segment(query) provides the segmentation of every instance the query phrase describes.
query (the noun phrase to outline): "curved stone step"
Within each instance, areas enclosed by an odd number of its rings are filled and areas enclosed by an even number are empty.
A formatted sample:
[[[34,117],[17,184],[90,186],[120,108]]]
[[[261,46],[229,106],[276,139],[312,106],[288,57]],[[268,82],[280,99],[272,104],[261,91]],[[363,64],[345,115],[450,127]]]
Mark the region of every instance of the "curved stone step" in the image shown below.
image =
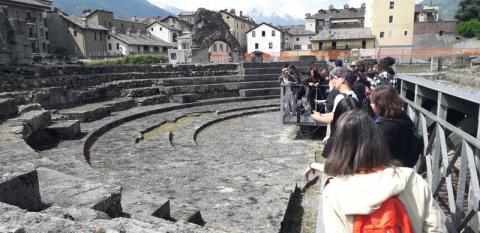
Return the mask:
[[[138,105],[143,106],[159,104],[171,102],[170,101],[168,97],[168,96],[162,94],[156,95],[148,96],[140,98],[136,98],[134,99],[137,104]]]
[[[229,96],[238,96],[238,90],[242,89],[259,88],[274,87],[279,85],[278,81],[253,81],[251,82],[233,82],[227,83],[205,84],[196,85],[178,86],[172,86],[164,87],[164,91],[167,95],[171,95],[189,93],[194,93],[199,95],[204,98],[208,98],[211,96],[217,96],[223,94]]]
[[[131,99],[126,98],[124,99],[117,99],[109,101],[90,104],[84,105],[78,107],[67,109],[60,110],[58,114],[64,115],[67,119],[72,120],[79,120],[82,122],[94,121],[102,118],[108,116],[112,112],[120,111],[128,109],[136,105],[135,101]]]
[[[274,87],[270,88],[263,88],[245,89],[239,90],[240,96],[245,97],[261,96],[265,96],[269,95],[276,96],[280,97],[280,87]]]
[[[189,77],[173,78],[163,79],[162,82],[163,86],[167,87],[170,86],[180,86],[191,85],[208,84],[212,84],[228,82],[239,82],[244,80],[244,78],[240,75],[232,75],[230,76],[219,76],[197,77]]]
[[[117,186],[101,184],[69,175],[53,170],[45,168],[37,168],[40,191],[40,195],[43,203],[66,207],[77,206],[89,208],[106,213],[111,217],[116,217],[121,216],[122,212],[121,199],[121,188]]]
[[[149,96],[156,95],[160,94],[160,90],[159,87],[143,87],[141,88],[137,88],[125,89],[121,90],[121,96],[124,97],[133,97],[131,98],[140,97],[144,97]]]
[[[49,111],[43,110],[34,110],[36,111],[31,111],[21,115],[15,118],[11,118],[4,122],[0,126],[0,133],[10,133],[19,135],[25,139],[32,135],[36,132],[45,128],[51,123],[51,115]]]

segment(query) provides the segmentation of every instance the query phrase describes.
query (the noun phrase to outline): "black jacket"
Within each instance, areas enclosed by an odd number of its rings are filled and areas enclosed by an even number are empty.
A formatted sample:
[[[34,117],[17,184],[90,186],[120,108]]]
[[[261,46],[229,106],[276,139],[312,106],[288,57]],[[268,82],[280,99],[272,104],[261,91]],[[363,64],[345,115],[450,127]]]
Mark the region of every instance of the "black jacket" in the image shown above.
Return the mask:
[[[401,113],[391,118],[382,118],[378,125],[383,132],[392,156],[392,159],[399,161],[406,167],[413,167],[417,161],[418,156],[408,154],[408,147],[412,145],[410,145],[413,129],[414,131],[414,124],[405,112]]]

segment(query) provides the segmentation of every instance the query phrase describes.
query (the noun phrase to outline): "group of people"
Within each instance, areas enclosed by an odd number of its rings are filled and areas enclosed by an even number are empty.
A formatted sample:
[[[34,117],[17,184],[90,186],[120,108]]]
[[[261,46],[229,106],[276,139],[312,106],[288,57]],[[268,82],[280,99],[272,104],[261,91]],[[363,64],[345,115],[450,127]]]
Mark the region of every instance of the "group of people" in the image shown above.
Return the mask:
[[[330,177],[324,185],[324,191],[322,197],[322,209],[326,232],[353,232],[356,222],[356,216],[363,216],[371,214],[380,208],[388,200],[392,198],[398,199],[408,215],[410,231],[403,230],[398,232],[446,232],[445,220],[438,205],[433,198],[428,185],[421,176],[412,169],[419,159],[420,151],[412,150],[412,140],[415,129],[414,124],[403,109],[403,102],[395,88],[396,82],[395,73],[391,67],[396,61],[392,58],[386,58],[368,68],[362,62],[352,63],[350,69],[345,68],[340,64],[332,70],[329,80],[331,90],[324,100],[314,100],[324,104],[324,111],[319,111],[316,106],[311,115],[315,122],[328,124],[330,133],[324,140],[325,146],[322,154],[326,159],[325,164],[313,163],[304,171],[304,177],[307,181],[310,175],[317,170],[323,171]]]

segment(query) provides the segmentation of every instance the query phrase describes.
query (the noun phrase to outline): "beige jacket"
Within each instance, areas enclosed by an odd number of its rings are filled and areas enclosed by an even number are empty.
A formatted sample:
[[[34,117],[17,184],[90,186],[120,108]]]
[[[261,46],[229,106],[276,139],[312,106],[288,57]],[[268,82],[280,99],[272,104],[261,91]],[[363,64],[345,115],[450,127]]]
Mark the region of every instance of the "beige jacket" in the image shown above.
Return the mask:
[[[425,232],[447,232],[445,224],[445,218],[438,205],[434,200],[427,184],[415,171],[409,168],[389,168],[375,173],[365,174],[360,174],[344,177],[336,177],[326,186],[322,196],[323,200],[323,210],[324,226],[327,233],[351,233],[353,228],[354,216],[358,214],[368,214],[379,207],[387,199],[397,194],[399,198],[404,205],[409,216],[414,229],[416,233]]]

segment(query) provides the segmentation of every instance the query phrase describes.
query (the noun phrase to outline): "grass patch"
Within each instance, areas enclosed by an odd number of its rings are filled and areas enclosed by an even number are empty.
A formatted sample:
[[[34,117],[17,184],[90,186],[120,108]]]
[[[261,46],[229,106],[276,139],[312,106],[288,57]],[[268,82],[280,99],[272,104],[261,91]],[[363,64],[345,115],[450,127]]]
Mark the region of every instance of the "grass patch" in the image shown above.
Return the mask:
[[[146,64],[167,63],[168,59],[166,55],[162,54],[159,55],[130,55],[122,57],[116,58],[107,59],[99,60],[93,60],[84,62],[85,65],[105,65],[126,64]]]
[[[176,121],[172,122],[167,122],[152,130],[148,132],[143,134],[143,140],[141,141],[145,141],[152,140],[166,133],[172,132],[172,133],[191,124],[195,121],[205,119],[210,117],[215,113],[202,113],[204,114],[194,115],[189,115],[176,119]]]

